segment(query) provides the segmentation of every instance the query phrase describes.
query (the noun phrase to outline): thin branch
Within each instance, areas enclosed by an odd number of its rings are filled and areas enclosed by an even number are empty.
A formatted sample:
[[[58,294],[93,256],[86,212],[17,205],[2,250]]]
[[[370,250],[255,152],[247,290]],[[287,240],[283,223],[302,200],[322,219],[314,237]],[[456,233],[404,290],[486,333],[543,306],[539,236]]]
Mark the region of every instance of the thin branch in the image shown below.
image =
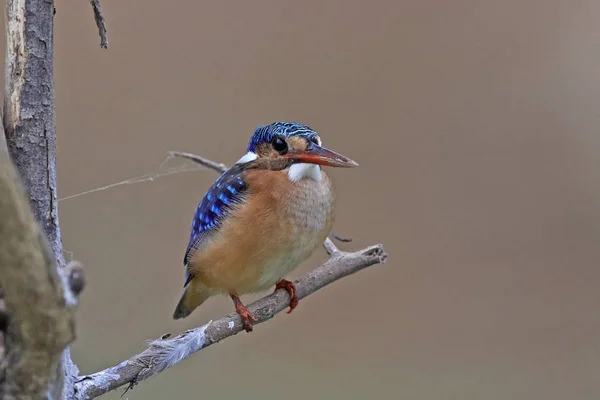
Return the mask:
[[[108,44],[107,37],[107,31],[104,14],[99,0],[88,0],[92,6],[94,14],[94,18],[98,29],[101,42],[101,48],[107,49]]]
[[[352,239],[350,238],[343,238],[333,233],[330,233],[330,237],[337,240],[341,242],[347,243],[352,242]]]
[[[337,247],[329,237],[325,240],[325,241],[323,245],[326,251],[329,256],[332,256],[338,252],[339,252],[339,249]]]
[[[150,342],[146,350],[114,366],[88,376],[81,377],[75,386],[76,399],[81,400],[92,399],[124,385],[128,385],[127,391],[141,381],[160,373],[187,358],[192,354],[242,331],[243,327],[240,317],[234,312],[224,317],[197,328],[186,331],[172,338],[170,334],[164,335],[159,339]],[[323,245],[331,257],[322,265],[295,282],[297,297],[301,299],[338,280],[370,266],[384,262],[388,256],[380,243],[352,253],[340,251],[328,237]],[[253,325],[267,321],[289,306],[290,298],[285,290],[281,289],[252,303],[248,307],[257,320]],[[172,152],[168,154],[186,158],[222,173],[226,171],[227,166],[190,153]]]
[[[218,163],[200,156],[190,153],[174,151],[170,151],[168,156],[176,156],[190,160],[199,164],[205,166],[218,172],[223,173],[227,170],[227,166],[222,163]]]
[[[77,400],[92,399],[126,384],[130,387],[161,372],[182,361],[190,355],[211,345],[236,334],[243,330],[240,317],[235,312],[201,327],[186,331],[173,338],[169,334],[149,343],[149,347],[141,353],[112,367],[91,375],[83,377],[76,385],[76,396]],[[375,245],[356,252],[350,253],[338,251],[336,255],[295,283],[297,296],[301,299],[337,280],[357,272],[369,266],[384,262],[387,256],[382,245]],[[289,296],[285,290],[281,289],[249,305],[248,308],[258,320],[254,325],[267,321],[289,306]]]

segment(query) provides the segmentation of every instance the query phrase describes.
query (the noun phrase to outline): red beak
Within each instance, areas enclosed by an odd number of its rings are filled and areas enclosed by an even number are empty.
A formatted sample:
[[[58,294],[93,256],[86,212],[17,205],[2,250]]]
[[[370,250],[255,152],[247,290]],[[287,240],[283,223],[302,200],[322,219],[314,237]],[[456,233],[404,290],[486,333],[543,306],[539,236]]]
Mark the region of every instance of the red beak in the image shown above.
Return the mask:
[[[311,142],[305,151],[290,152],[282,156],[284,158],[289,158],[294,160],[299,163],[308,163],[326,166],[348,168],[353,167],[357,167],[359,164],[349,158],[326,148],[317,145]]]

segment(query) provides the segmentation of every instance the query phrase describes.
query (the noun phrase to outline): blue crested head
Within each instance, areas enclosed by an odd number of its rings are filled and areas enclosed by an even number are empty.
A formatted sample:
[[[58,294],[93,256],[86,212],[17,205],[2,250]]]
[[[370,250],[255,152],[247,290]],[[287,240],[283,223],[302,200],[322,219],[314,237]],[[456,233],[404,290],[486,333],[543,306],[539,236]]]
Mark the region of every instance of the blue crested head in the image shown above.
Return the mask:
[[[311,127],[294,122],[277,122],[264,126],[259,126],[254,132],[250,140],[248,147],[248,152],[255,152],[256,146],[262,143],[268,143],[272,141],[274,137],[278,135],[284,137],[297,136],[301,136],[305,138],[309,141],[316,139],[320,142],[319,136]]]

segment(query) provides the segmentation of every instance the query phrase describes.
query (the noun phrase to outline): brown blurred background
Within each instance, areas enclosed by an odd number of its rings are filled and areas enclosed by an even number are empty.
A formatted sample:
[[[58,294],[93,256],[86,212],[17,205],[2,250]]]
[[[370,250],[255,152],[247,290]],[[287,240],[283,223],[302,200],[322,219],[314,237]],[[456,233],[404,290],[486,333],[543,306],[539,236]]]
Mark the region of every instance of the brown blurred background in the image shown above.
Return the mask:
[[[599,236],[600,232],[600,4],[596,1],[315,1],[210,1],[103,0],[109,31],[109,50],[101,50],[88,1],[56,0],[56,78],[59,197],[66,196],[159,170],[169,150],[191,151],[230,165],[242,155],[255,126],[278,120],[295,120],[315,127],[329,147],[359,161],[360,169],[331,171],[340,195],[335,233],[355,239],[345,250],[382,242],[390,255],[388,262],[338,282],[304,300],[292,315],[282,314],[255,329],[207,349],[126,394],[128,399],[391,399],[591,399],[600,396]],[[199,325],[234,311],[228,298],[213,298],[184,322],[170,319],[185,277],[182,262],[194,208],[218,174],[205,170],[119,187],[59,202],[66,256],[85,262],[89,282],[82,299],[74,358],[84,374],[108,367],[143,349],[145,340]],[[295,272],[295,279],[326,259],[322,251]],[[118,400],[121,390],[104,397]]]

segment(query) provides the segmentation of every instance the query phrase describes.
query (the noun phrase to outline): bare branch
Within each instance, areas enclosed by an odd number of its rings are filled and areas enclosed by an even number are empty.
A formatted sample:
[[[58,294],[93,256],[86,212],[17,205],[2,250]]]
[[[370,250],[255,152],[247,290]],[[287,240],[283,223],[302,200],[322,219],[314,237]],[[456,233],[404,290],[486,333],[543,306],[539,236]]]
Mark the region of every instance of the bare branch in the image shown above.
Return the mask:
[[[62,285],[53,255],[51,254],[44,236],[31,211],[30,206],[8,154],[3,129],[0,130],[0,212],[0,284],[2,288],[8,316],[8,323],[6,339],[5,379],[2,394],[2,399],[42,398],[51,386],[61,363],[61,354],[65,348],[74,338],[74,310],[66,305]]]
[[[235,312],[227,316],[200,327],[184,332],[173,338],[166,335],[149,343],[149,347],[141,353],[108,369],[82,378],[76,385],[76,396],[77,400],[92,399],[126,384],[131,387],[141,381],[155,375],[180,362],[192,354],[222,340],[241,332],[243,329],[240,317]],[[295,283],[297,296],[301,299],[335,281],[372,265],[384,262],[387,256],[381,244],[351,253],[337,251],[336,255]],[[289,306],[289,296],[285,290],[279,290],[251,304],[248,308],[258,320],[254,325],[267,321]]]
[[[112,367],[91,375],[82,377],[75,385],[75,393],[78,400],[92,399],[128,383],[128,390],[141,381],[160,373],[200,350],[238,333],[243,330],[241,319],[235,312],[215,321],[211,321],[205,325],[182,333],[173,338],[168,334],[151,342],[146,350]],[[330,256],[329,260],[295,283],[297,297],[301,299],[337,280],[357,272],[367,267],[384,262],[388,256],[380,244],[351,253],[340,251],[328,237],[323,245]],[[286,291],[281,289],[249,305],[248,308],[257,320],[253,325],[267,321],[289,306],[290,298]],[[221,173],[227,170],[226,166],[193,154],[173,151],[169,155],[179,156],[201,164]]]
[[[217,163],[213,161],[197,155],[190,153],[180,152],[176,151],[172,151],[168,153],[171,156],[176,156],[188,159],[202,165],[221,173],[225,172],[227,170],[227,166],[222,163]]]
[[[333,233],[330,233],[330,238],[337,240],[341,242],[347,243],[352,242],[352,239],[350,238],[343,238]]]
[[[329,256],[333,256],[336,253],[340,251],[330,238],[327,238],[324,243],[323,245],[326,251]]]
[[[101,48],[106,49],[108,45],[107,36],[107,32],[104,14],[99,0],[89,0],[90,4],[91,4],[93,9],[95,22],[98,28],[99,34],[101,41]]]

